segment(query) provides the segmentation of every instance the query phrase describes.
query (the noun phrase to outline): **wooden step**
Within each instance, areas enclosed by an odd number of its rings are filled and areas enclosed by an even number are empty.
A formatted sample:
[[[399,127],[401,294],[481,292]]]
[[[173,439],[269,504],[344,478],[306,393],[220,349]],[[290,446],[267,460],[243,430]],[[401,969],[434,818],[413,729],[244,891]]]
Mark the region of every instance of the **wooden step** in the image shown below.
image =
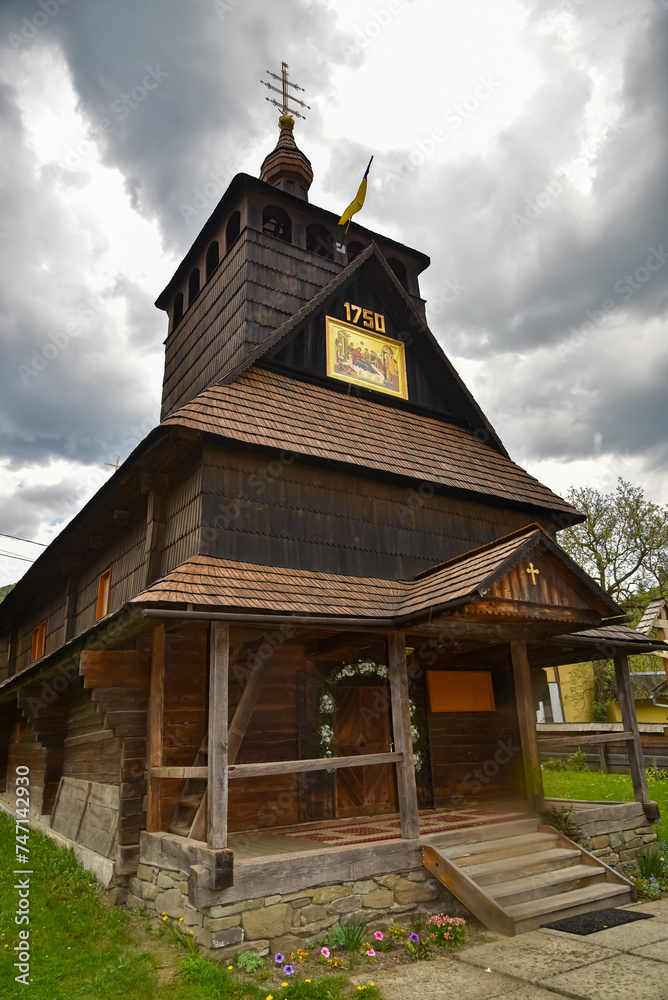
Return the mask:
[[[196,793],[188,795],[184,795],[179,801],[179,805],[187,807],[187,808],[196,809],[201,801],[203,792],[198,794]]]
[[[547,850],[556,846],[559,841],[558,835],[554,834],[533,832],[525,835],[509,837],[478,844],[468,845],[459,845],[441,850],[442,855],[462,867],[527,855]]]
[[[583,864],[578,864],[566,868],[544,872],[536,875],[490,885],[489,894],[505,907],[585,887],[589,885],[606,882],[606,873],[604,868]]]
[[[533,854],[519,856],[471,865],[458,865],[465,874],[479,885],[485,886],[509,881],[571,866],[580,863],[581,853],[578,849],[554,848]]]
[[[633,894],[630,887],[614,883],[592,885],[551,896],[504,907],[515,922],[516,933],[522,933],[536,928],[545,923],[593,910],[624,905],[633,901]]]
[[[169,832],[176,835],[184,837],[188,837],[189,835],[191,823],[177,823],[170,824]]]
[[[518,836],[537,832],[538,820],[530,817],[526,819],[512,820],[472,827],[463,828],[422,835],[421,840],[425,843],[433,846],[443,853],[443,849],[459,845],[488,842],[508,837]]]

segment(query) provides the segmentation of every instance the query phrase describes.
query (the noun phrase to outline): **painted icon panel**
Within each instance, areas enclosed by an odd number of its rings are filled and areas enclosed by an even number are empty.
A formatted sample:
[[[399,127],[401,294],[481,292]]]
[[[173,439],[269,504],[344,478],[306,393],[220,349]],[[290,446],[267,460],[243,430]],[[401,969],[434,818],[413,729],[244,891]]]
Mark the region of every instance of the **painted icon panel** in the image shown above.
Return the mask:
[[[327,371],[328,376],[407,399],[405,349],[402,343],[378,333],[328,316],[326,317]]]

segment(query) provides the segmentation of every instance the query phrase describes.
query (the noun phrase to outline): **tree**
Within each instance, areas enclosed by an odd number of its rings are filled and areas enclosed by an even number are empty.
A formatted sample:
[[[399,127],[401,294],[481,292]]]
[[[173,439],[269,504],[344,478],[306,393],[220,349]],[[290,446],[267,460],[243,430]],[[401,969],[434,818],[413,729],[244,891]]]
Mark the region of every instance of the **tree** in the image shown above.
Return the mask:
[[[620,477],[615,491],[606,495],[591,487],[571,488],[567,495],[568,500],[587,517],[585,522],[559,532],[559,542],[568,555],[596,580],[606,593],[632,614],[640,594],[662,596],[668,592],[668,510],[645,498],[643,489],[626,482]]]

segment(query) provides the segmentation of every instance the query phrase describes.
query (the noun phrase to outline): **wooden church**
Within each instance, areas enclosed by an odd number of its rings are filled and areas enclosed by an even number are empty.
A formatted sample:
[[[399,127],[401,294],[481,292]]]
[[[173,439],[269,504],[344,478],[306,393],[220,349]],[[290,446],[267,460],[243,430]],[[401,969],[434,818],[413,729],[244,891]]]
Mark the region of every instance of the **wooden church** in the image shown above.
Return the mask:
[[[435,879],[490,926],[514,934],[550,917],[633,899],[628,882],[541,823],[542,790],[535,726],[547,666],[593,657],[615,657],[637,800],[651,814],[625,654],[662,646],[624,626],[621,609],[558,547],[556,532],[583,517],[515,463],[430,332],[418,279],[430,260],[422,253],[353,223],[344,239],[337,216],[308,202],[311,164],[296,144],[286,101],[277,144],[262,163],[260,178],[237,174],[156,303],[168,316],[161,420],[31,568],[0,607],[0,772],[5,804],[12,801],[17,767],[30,767],[33,819],[105,862],[116,883],[144,884],[158,869],[184,881],[193,912],[292,893],[429,868]],[[541,892],[525,890],[544,871]]]

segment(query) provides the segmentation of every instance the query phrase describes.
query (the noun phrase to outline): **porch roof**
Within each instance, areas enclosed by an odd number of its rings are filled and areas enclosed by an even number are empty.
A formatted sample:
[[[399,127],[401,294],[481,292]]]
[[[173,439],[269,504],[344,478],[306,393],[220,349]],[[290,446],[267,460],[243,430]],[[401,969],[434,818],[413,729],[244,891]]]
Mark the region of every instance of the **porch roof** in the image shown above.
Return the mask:
[[[576,581],[590,612],[594,610],[603,618],[622,614],[621,609],[536,525],[530,525],[441,564],[409,581],[354,577],[283,567],[272,567],[201,555],[187,561],[134,598],[132,603],[146,605],[177,605],[185,603],[202,608],[244,610],[253,613],[282,613],[288,615],[332,615],[333,623],[340,617],[386,621],[390,627],[402,620],[418,619],[482,600],[485,594],[524,558],[540,550],[568,576]],[[540,613],[541,599],[538,587],[531,608]],[[522,598],[523,607],[529,607],[525,594],[511,593],[510,597]],[[548,608],[554,618],[555,606],[552,602]]]

